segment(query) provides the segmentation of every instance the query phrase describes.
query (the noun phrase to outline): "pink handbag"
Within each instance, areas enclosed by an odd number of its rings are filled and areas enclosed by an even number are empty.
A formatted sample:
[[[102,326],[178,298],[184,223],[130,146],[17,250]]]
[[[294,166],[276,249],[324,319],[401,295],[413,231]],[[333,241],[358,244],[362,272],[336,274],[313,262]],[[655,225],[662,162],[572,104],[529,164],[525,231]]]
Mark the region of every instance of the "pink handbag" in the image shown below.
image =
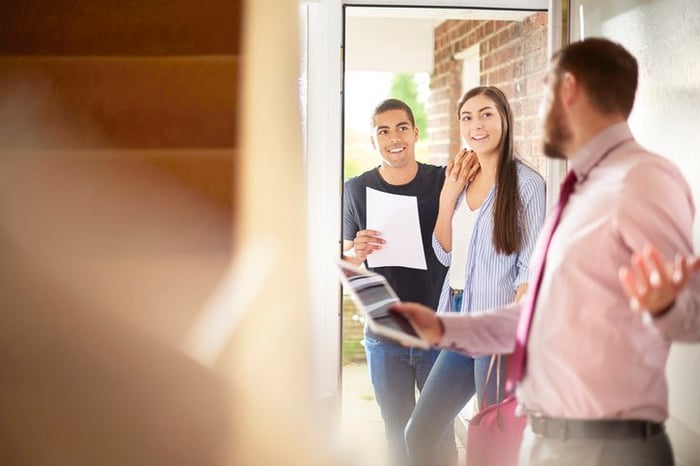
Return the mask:
[[[468,466],[517,466],[518,454],[523,433],[528,418],[522,416],[516,416],[515,412],[517,401],[514,395],[510,395],[499,403],[481,409],[470,421],[467,431],[466,456]],[[497,358],[499,369],[501,362],[501,356],[493,355],[491,361],[485,384],[487,386],[494,363],[494,358]],[[497,369],[497,392],[500,392],[500,371]],[[485,399],[482,395],[483,404],[485,404]]]

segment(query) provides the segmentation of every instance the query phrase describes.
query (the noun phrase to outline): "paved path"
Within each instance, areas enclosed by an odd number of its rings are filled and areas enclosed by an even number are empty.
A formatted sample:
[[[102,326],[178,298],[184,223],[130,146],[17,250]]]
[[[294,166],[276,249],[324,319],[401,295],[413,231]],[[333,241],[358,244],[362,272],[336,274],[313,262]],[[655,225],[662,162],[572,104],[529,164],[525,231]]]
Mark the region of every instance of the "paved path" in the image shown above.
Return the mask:
[[[345,452],[344,456],[358,465],[367,466],[385,466],[389,465],[384,434],[384,427],[379,410],[368,375],[366,363],[344,365],[342,377],[343,383],[342,421],[341,426],[343,448]]]
[[[341,434],[343,456],[358,466],[389,466],[388,461],[383,422],[375,400],[373,390],[368,375],[368,371],[365,363],[357,363],[343,366],[343,392]],[[458,441],[460,464],[464,465],[464,451]]]

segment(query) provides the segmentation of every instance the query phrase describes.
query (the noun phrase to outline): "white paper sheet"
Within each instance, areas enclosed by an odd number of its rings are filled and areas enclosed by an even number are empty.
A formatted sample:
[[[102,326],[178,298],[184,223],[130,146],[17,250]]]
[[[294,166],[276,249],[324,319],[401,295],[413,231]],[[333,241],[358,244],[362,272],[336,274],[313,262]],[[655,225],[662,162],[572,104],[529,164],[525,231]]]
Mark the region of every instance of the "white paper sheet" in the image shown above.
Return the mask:
[[[427,269],[420,227],[417,199],[415,196],[409,196],[390,194],[367,187],[366,192],[367,228],[381,232],[381,236],[385,241],[381,250],[375,251],[367,257],[369,267],[398,266],[423,270]]]

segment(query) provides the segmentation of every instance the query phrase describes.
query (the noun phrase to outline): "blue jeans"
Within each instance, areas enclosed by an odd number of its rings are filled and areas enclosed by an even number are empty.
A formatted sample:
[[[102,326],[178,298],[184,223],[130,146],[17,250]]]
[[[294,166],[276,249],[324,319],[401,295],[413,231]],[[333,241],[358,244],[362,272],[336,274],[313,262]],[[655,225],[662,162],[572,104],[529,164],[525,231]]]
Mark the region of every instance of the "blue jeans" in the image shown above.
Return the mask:
[[[404,434],[406,424],[416,404],[416,386],[421,391],[440,350],[422,350],[414,348],[407,348],[395,343],[381,341],[369,336],[365,335],[364,342],[370,378],[385,426],[385,433],[392,462],[398,466],[405,466],[407,461]]]
[[[475,393],[476,388],[479,406],[481,406],[481,398],[491,356],[474,358],[450,351],[442,351],[439,356],[425,384],[412,415],[406,426],[405,436],[409,459],[408,464],[418,466],[433,466],[456,465],[457,454],[454,436],[454,419]],[[494,368],[486,393],[487,404],[494,404],[496,400],[496,376]],[[501,389],[497,400],[502,401],[504,380],[502,363],[501,368]],[[460,309],[457,305],[452,309]]]

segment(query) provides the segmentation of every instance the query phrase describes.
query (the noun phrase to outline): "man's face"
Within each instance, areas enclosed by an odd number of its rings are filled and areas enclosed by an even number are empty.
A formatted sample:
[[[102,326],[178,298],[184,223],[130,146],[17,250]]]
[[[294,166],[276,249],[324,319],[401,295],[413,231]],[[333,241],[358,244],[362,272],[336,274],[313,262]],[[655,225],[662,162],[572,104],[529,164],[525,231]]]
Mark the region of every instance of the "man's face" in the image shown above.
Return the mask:
[[[389,110],[375,116],[374,132],[371,139],[373,146],[379,153],[382,159],[384,165],[394,168],[401,168],[415,161],[415,145],[418,135],[418,129],[412,125],[408,116],[404,110]]]
[[[544,138],[543,151],[547,157],[559,159],[565,159],[565,146],[572,140],[572,134],[563,108],[559,91],[561,83],[554,71],[551,68],[547,73],[545,80],[545,89],[539,112],[544,124]]]

